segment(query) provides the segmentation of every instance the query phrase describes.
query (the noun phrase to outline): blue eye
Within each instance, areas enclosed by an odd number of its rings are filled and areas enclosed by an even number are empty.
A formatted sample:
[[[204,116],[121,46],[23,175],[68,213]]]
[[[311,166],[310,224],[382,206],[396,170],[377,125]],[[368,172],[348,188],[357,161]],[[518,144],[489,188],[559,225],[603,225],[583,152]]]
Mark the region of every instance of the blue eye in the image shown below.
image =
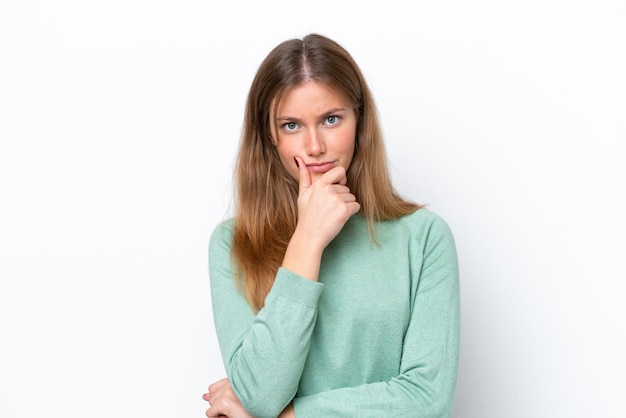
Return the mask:
[[[339,116],[333,115],[329,116],[328,116],[325,121],[327,125],[333,125],[339,122]]]
[[[298,125],[297,123],[293,122],[288,122],[283,125],[283,127],[288,131],[292,131],[297,129]]]

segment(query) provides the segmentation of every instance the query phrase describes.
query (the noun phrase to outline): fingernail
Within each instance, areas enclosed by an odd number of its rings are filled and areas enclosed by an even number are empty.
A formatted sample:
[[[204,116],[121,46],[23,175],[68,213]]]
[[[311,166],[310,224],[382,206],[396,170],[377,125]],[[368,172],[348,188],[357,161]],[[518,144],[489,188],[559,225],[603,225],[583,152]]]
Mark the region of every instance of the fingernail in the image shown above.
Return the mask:
[[[295,161],[297,167],[299,168],[299,164],[297,159],[298,158],[294,157],[294,161]]]

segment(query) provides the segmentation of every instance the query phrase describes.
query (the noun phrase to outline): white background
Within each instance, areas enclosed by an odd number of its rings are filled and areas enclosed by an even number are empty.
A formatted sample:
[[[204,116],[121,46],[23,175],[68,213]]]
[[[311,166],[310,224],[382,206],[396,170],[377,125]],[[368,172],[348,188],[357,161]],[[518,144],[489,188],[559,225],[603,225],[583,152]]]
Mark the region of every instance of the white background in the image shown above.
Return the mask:
[[[247,90],[259,62],[278,42],[314,31],[333,37],[351,52],[363,70],[378,103],[396,186],[404,195],[426,204],[450,223],[457,240],[462,278],[462,347],[455,418],[626,417],[624,398],[626,304],[624,300],[626,109],[626,4],[622,1],[527,0],[522,2],[476,1],[403,2],[183,1],[112,0],[105,2],[0,0],[0,418],[43,417],[202,417],[206,406],[200,397],[208,384],[225,375],[212,324],[206,254],[210,232],[229,212],[232,168]]]

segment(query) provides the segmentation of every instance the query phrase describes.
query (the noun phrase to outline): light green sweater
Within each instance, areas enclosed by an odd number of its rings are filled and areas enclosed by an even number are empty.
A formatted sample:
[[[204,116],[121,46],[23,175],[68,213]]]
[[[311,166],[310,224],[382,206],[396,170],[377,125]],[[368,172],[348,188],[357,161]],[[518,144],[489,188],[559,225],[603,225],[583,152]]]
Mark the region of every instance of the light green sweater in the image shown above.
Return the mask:
[[[211,236],[209,259],[213,312],[216,329],[224,364],[233,389],[245,408],[255,417],[276,417],[289,402],[293,400],[297,418],[320,417],[449,417],[453,409],[458,365],[459,331],[459,292],[457,259],[454,241],[448,226],[440,217],[423,208],[400,219],[377,224],[377,244],[369,239],[366,222],[361,215],[354,215],[324,251],[318,283],[280,268],[262,309],[256,316],[233,280],[230,256],[233,219],[219,225]]]

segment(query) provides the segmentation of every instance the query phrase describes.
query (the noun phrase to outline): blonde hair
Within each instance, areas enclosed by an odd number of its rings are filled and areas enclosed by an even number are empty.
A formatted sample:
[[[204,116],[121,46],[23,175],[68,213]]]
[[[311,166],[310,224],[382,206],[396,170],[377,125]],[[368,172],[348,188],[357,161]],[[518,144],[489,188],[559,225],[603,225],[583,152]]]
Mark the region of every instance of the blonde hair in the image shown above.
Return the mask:
[[[335,42],[321,35],[311,34],[301,39],[294,39],[283,42],[273,49],[261,64],[252,83],[247,99],[242,136],[235,171],[236,194],[235,203],[235,227],[231,253],[234,269],[250,305],[256,310],[261,309],[283,259],[286,249],[297,223],[297,208],[298,184],[283,167],[271,138],[272,124],[270,114],[287,90],[308,80],[317,80],[342,93],[355,109],[357,126],[354,157],[347,172],[348,186],[361,206],[361,213],[368,222],[370,236],[374,236],[374,222],[395,219],[419,209],[419,205],[401,198],[393,188],[389,174],[383,140],[373,97],[357,64],[346,50]]]

